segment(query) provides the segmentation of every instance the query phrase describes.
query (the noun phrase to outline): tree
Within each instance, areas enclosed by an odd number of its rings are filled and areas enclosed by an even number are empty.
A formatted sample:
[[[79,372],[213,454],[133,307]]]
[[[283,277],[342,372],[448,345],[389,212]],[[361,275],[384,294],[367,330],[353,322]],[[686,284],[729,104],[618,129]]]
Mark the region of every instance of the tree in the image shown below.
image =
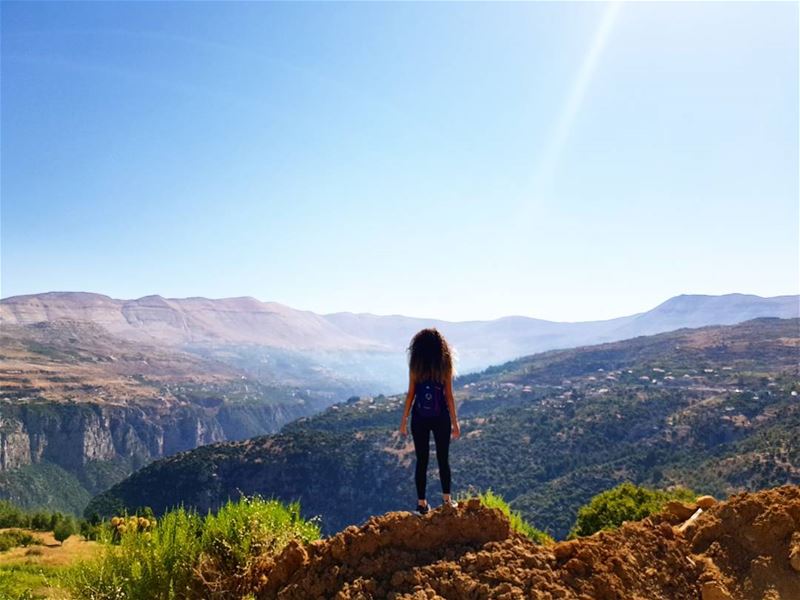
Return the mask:
[[[64,518],[55,525],[53,532],[55,539],[63,545],[63,542],[75,533],[75,526],[71,518]]]
[[[44,531],[51,530],[51,516],[45,512],[40,511],[33,514],[31,521],[31,528],[37,530]]]
[[[64,520],[64,515],[59,512],[55,512],[51,514],[50,520],[50,524],[49,529],[54,531],[56,526],[60,521]]]
[[[595,496],[588,503],[579,509],[577,519],[570,533],[570,537],[587,536],[604,529],[613,529],[620,526],[624,521],[637,521],[660,511],[668,500],[692,501],[695,497],[695,493],[682,487],[670,491],[654,490],[634,485],[628,481]]]

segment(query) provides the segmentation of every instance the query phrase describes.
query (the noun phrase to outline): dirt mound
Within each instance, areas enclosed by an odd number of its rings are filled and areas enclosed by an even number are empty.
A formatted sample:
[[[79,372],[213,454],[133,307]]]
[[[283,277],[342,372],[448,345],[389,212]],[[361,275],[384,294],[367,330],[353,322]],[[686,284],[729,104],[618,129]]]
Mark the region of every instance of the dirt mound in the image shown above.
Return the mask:
[[[686,528],[684,534],[693,552],[704,559],[706,567],[701,579],[705,589],[715,588],[720,591],[716,597],[710,591],[705,594],[710,598],[737,598],[765,600],[800,600],[800,486],[785,486],[764,492],[739,494],[711,509]]]
[[[691,599],[714,600],[800,600],[800,573],[792,569],[793,562],[800,562],[800,487],[788,486],[778,489],[735,496],[726,502],[713,505],[681,530],[679,526],[698,506],[673,507],[671,512],[626,525],[616,531],[542,547],[511,531],[500,510],[484,508],[476,499],[454,509],[438,509],[421,518],[408,513],[392,513],[371,519],[361,527],[350,527],[329,539],[307,545],[291,544],[273,561],[265,563],[261,598],[298,599],[370,599],[374,598],[413,599],[499,599],[658,600]]]

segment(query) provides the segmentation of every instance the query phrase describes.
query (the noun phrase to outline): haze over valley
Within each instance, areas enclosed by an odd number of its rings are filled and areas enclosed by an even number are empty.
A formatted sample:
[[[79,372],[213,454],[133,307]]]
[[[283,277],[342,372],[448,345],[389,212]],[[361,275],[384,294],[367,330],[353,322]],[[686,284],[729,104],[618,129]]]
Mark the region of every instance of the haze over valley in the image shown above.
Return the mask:
[[[414,333],[425,326],[435,326],[445,334],[457,351],[459,372],[468,373],[527,354],[560,348],[625,339],[688,327],[736,323],[759,317],[793,318],[800,314],[799,296],[762,297],[740,294],[720,296],[686,295],[674,297],[647,311],[604,321],[556,322],[515,315],[491,321],[454,322],[438,319],[346,313],[318,314],[248,297],[213,300],[202,298],[169,299],[154,295],[132,300],[119,300],[92,293],[56,292],[0,299],[0,323],[22,325],[61,320],[92,323],[113,336],[134,342],[186,351],[225,362],[249,372],[263,382],[307,388],[319,393],[389,393],[401,390],[406,384],[405,349]]]
[[[453,467],[459,489],[493,490],[509,500],[530,521],[558,538],[565,537],[579,507],[594,495],[623,481],[667,488],[677,484],[720,497],[745,489],[759,489],[785,483],[800,483],[800,447],[795,443],[800,424],[800,319],[761,318],[730,326],[710,326],[528,356],[455,380],[463,439],[452,444]],[[413,443],[397,433],[404,395],[358,399],[335,405],[321,414],[290,423],[278,434],[237,442],[210,445],[153,463],[94,499],[87,510],[111,515],[146,504],[159,511],[181,504],[212,510],[240,492],[300,501],[306,516],[321,515],[324,527],[331,533],[385,511],[404,509],[412,497],[408,485],[414,465]]]
[[[605,321],[563,324],[525,317],[509,317],[492,321],[454,322],[407,317],[344,313],[322,315],[248,298],[213,300],[199,298],[169,299],[153,296],[127,301],[89,293],[48,293],[0,300],[0,352],[0,469],[4,494],[26,505],[46,505],[79,512],[91,498],[150,461],[211,443],[242,439],[280,431],[286,424],[353,397],[369,397],[403,391],[407,378],[405,348],[412,335],[424,326],[438,326],[457,350],[462,380],[485,368],[538,352],[625,339],[687,327],[737,323],[756,318],[798,318],[798,296],[767,298],[745,295],[675,297],[646,312]]]

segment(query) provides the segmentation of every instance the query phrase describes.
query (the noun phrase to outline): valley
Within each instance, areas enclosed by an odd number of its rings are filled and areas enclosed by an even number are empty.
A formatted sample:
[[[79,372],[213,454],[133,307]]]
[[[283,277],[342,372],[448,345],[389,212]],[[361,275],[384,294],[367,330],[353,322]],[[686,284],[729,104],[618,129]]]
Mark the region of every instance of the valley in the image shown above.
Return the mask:
[[[246,297],[222,300],[145,298],[129,301],[88,293],[51,293],[0,300],[0,496],[27,507],[45,507],[79,514],[92,498],[153,461],[200,447],[282,432],[270,441],[286,464],[263,470],[284,483],[276,487],[258,475],[244,487],[303,498],[316,469],[332,474],[344,464],[347,474],[386,482],[384,491],[364,494],[346,484],[335,489],[349,508],[340,514],[314,502],[304,504],[337,527],[396,506],[406,491],[394,481],[405,481],[412,459],[410,442],[394,435],[398,398],[380,394],[402,390],[406,380],[404,347],[413,331],[430,322],[409,317],[344,314],[320,315]],[[639,448],[617,444],[603,450],[602,439],[614,440],[624,426],[648,439],[648,465],[674,455],[695,412],[720,412],[723,419],[713,424],[715,440],[737,440],[754,428],[717,397],[737,392],[729,377],[742,375],[741,364],[719,362],[722,350],[698,334],[678,350],[669,347],[671,333],[634,339],[576,350],[551,350],[519,359],[519,355],[586,340],[590,342],[682,324],[740,321],[754,315],[784,316],[798,310],[797,297],[764,298],[735,294],[726,296],[679,296],[644,314],[590,323],[558,323],[515,317],[483,322],[431,321],[449,335],[461,358],[458,390],[465,431],[465,442],[454,446],[453,458],[469,476],[461,482],[465,487],[493,487],[511,496],[531,517],[552,519],[557,506],[538,513],[555,488],[565,488],[579,498],[642,468],[610,464],[639,455]],[[514,484],[484,465],[479,452],[500,453],[508,463],[521,465]],[[621,403],[616,423],[601,415],[589,420],[583,408],[603,402]],[[585,453],[594,443],[603,466],[578,476],[580,468],[589,469]],[[225,493],[226,479],[221,477],[218,490],[205,492],[209,506]],[[670,481],[670,471],[653,466],[648,471],[653,481]],[[288,474],[281,470],[301,461],[304,452],[311,457],[303,470]],[[711,489],[725,490],[732,473],[707,482]],[[777,358],[769,354],[759,368],[771,374]],[[747,336],[763,333],[748,330],[732,349],[748,349]],[[332,449],[318,465],[315,444]],[[333,491],[323,479],[316,493],[328,498]],[[720,463],[731,471],[747,457]],[[640,369],[655,356],[665,364]],[[492,360],[515,357],[513,361],[489,367]],[[669,413],[670,404],[684,405],[684,412]],[[259,444],[247,440],[234,453]],[[765,393],[786,382],[775,379]],[[270,462],[253,449],[254,460]],[[546,448],[551,455],[546,461],[539,454]]]
[[[0,496],[26,506],[45,506],[78,513],[92,496],[152,460],[209,443],[244,438],[276,430],[294,418],[320,410],[330,399],[285,386],[265,384],[224,363],[173,349],[120,339],[93,323],[58,320],[23,326],[3,324],[0,338]]]
[[[455,486],[462,490],[495,490],[535,525],[557,537],[565,536],[578,508],[595,494],[623,481],[662,487],[685,485],[700,493],[724,496],[732,492],[800,481],[800,451],[795,441],[800,430],[800,319],[758,319],[737,325],[683,330],[624,341],[532,355],[456,380],[463,438],[450,447]],[[375,395],[337,404],[319,415],[298,419],[275,434],[238,442],[209,445],[153,463],[94,499],[86,511],[104,514],[148,505],[158,512],[182,503],[206,510],[240,494],[259,494],[287,501],[300,500],[306,516],[321,516],[324,531],[332,532],[385,511],[407,509],[413,502],[412,472],[414,455],[411,441],[398,434],[402,397]],[[438,485],[433,472],[428,482],[433,499]]]

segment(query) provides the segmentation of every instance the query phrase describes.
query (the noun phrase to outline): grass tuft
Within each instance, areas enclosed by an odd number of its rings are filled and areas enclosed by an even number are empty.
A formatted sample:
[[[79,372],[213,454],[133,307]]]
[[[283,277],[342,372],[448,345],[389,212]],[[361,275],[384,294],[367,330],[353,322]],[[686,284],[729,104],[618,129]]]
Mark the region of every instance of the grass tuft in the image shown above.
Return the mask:
[[[512,530],[525,536],[540,545],[548,545],[554,543],[554,539],[546,533],[538,529],[523,519],[519,512],[512,510],[508,502],[490,489],[482,493],[476,495],[483,505],[489,508],[498,508],[508,518]]]
[[[291,539],[306,542],[319,538],[320,530],[318,523],[301,518],[299,504],[285,505],[278,501],[253,497],[229,502],[216,512],[203,517],[190,510],[179,508],[168,512],[151,527],[117,527],[102,533],[103,551],[97,559],[78,564],[67,575],[68,586],[76,600],[167,600],[190,598],[240,598],[255,591],[261,583],[256,574],[260,562],[280,551]]]

